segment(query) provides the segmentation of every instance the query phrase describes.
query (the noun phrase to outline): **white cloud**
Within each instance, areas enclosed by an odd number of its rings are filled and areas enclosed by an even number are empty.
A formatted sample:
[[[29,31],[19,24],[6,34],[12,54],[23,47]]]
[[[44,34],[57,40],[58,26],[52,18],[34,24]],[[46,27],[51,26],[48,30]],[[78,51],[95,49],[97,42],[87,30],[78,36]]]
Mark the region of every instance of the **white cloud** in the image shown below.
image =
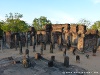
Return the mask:
[[[67,13],[62,11],[55,11],[49,10],[49,14],[47,15],[49,15],[48,19],[50,19],[52,23],[76,23],[77,21],[77,20]]]
[[[96,4],[100,3],[100,0],[92,0],[92,2]]]

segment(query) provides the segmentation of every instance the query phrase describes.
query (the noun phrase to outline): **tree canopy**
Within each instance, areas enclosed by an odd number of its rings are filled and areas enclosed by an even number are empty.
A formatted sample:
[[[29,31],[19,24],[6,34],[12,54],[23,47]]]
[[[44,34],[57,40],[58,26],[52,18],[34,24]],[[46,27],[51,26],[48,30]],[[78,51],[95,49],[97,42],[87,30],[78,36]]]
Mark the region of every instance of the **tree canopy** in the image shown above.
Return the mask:
[[[6,14],[6,20],[2,26],[1,29],[5,32],[9,31],[14,32],[24,32],[28,31],[28,24],[24,21],[19,19],[23,17],[23,15],[19,13],[14,13],[16,14],[9,13],[9,15]]]
[[[91,29],[95,29],[100,31],[100,21],[98,21],[94,22],[94,23],[91,27]]]
[[[36,30],[43,30],[45,25],[50,24],[51,24],[51,21],[47,19],[48,18],[44,16],[40,16],[40,18],[36,18],[33,20],[33,24],[32,24]]]

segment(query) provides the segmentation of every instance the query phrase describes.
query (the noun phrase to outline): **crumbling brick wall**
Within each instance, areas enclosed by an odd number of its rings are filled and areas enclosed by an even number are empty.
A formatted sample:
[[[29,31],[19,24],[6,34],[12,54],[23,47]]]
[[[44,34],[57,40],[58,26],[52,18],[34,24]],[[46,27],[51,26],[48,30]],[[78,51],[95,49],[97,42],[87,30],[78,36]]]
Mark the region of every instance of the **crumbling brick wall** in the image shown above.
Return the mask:
[[[52,32],[59,31],[57,32],[62,32],[62,30],[63,28],[65,33],[65,31],[69,31],[70,27],[70,24],[53,24],[52,27]]]
[[[76,46],[77,46],[78,49],[82,51],[83,50],[92,50],[92,47],[96,45],[97,45],[97,39],[98,39],[97,35],[98,37],[97,32],[96,30],[86,30],[86,26],[85,25],[81,25],[73,24],[72,25],[68,24],[53,24],[52,27],[52,33],[54,33],[58,32],[59,33],[59,32],[63,34],[63,39],[65,40],[64,44],[66,42],[67,44],[67,40],[70,40],[72,42],[70,43]],[[61,37],[59,40],[61,41]],[[90,36],[91,33],[92,36]],[[58,34],[54,34],[57,35],[58,35]]]
[[[52,29],[53,27],[52,32],[53,32],[57,31],[62,32],[62,25],[60,24],[54,24],[53,26],[52,24]]]
[[[89,30],[85,33],[84,44],[84,50],[89,50],[87,51],[93,50],[93,47],[96,46],[97,46],[98,36],[98,31],[96,30],[91,29],[93,30]]]
[[[84,34],[86,31],[86,26],[84,25],[78,25],[78,34]]]
[[[78,25],[77,24],[74,24],[70,25],[70,32],[73,33],[77,33],[78,31]]]
[[[68,33],[65,33],[65,38],[63,39],[65,44],[66,44],[69,39],[70,41],[70,34],[71,36],[70,32],[66,32]]]
[[[78,45],[77,46],[79,50],[84,51],[89,51],[93,50],[93,47],[96,46],[97,46],[97,42],[98,38],[97,31],[95,30],[86,30],[88,31],[84,34],[81,34],[81,36],[79,36],[78,41]]]
[[[98,35],[94,35],[90,34],[88,35],[86,35],[84,39],[84,50],[88,50],[89,51],[93,50],[94,46],[97,46],[97,40],[96,36]]]
[[[76,33],[72,33],[71,43],[74,45],[77,45],[78,34]]]
[[[73,45],[77,45],[78,33],[77,35],[78,29],[78,25],[76,24],[72,24],[74,25],[70,25],[70,33],[72,34],[71,37],[71,44]]]
[[[52,33],[55,33],[53,32],[57,33],[61,32],[64,37],[63,38],[59,38],[59,40],[63,39],[64,44],[66,40],[66,42],[67,42],[69,34],[70,30],[69,32],[70,28],[70,24],[53,24],[52,27]],[[56,34],[56,36],[59,36],[59,34]],[[63,35],[64,32],[65,35]],[[60,42],[62,42],[61,40]]]

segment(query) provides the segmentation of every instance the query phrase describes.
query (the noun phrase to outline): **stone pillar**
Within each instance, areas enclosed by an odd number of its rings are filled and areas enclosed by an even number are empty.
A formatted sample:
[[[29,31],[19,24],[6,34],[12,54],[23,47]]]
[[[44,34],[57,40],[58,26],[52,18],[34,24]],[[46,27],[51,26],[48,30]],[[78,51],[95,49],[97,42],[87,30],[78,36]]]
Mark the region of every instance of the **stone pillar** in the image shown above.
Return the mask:
[[[71,41],[71,37],[69,32],[68,32],[66,33],[65,34],[65,39],[66,45],[70,39],[70,43]]]
[[[40,51],[41,55],[43,55],[43,51],[44,47],[43,49],[44,45],[43,47],[43,42],[41,43],[41,47]]]
[[[22,54],[22,40],[20,40],[19,42],[20,46],[19,44],[20,47],[19,54]]]
[[[84,49],[84,37],[79,37],[78,40],[77,48],[81,51],[85,50]]]
[[[15,50],[17,50],[17,34],[15,34]]]
[[[35,40],[34,42],[35,38],[36,37],[32,36],[32,39],[33,51],[35,51]]]
[[[66,47],[65,50],[63,52],[63,56],[66,56]]]
[[[32,46],[32,35],[30,33],[30,46]]]
[[[2,46],[3,48],[2,41],[2,40],[0,40],[1,48],[1,52],[3,49]]]
[[[53,61],[49,61],[48,63],[48,67],[53,67]]]
[[[41,54],[40,53],[36,53],[35,55],[35,59],[40,59],[41,58]]]
[[[55,56],[51,56],[51,61],[55,61]]]
[[[55,49],[55,33],[52,33],[51,39],[52,38],[53,49]]]
[[[11,48],[11,44],[10,46],[11,40],[11,32],[6,32],[6,46],[9,48]]]
[[[43,35],[44,46],[44,50],[46,50],[46,34]]]
[[[78,37],[77,33],[72,33],[72,43],[73,45],[77,45],[77,41]]]
[[[53,43],[51,41],[50,46],[50,53],[53,53]]]
[[[69,58],[70,57],[66,56],[64,58],[64,66],[69,67]]]
[[[60,34],[58,40],[59,50],[63,51],[62,50],[62,45],[61,40],[61,36]]]
[[[28,50],[28,33],[26,31],[26,47]]]

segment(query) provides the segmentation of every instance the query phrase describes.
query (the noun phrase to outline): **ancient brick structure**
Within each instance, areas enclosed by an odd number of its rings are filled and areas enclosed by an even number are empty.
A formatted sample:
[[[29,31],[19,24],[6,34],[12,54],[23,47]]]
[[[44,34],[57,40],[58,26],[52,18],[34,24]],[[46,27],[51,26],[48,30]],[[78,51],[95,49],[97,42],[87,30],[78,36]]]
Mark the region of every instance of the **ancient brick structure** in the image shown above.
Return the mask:
[[[74,24],[70,25],[70,32],[73,33],[77,33],[78,32],[78,28],[77,24]]]
[[[56,31],[60,32],[64,31],[62,32],[68,32],[70,29],[70,24],[53,24],[52,27],[52,32],[56,32]]]
[[[59,43],[57,44],[63,43],[63,45],[67,45],[65,44],[68,43],[69,39],[72,46],[76,46],[80,51],[87,51],[92,50],[94,46],[97,46],[98,34],[97,30],[86,30],[86,26],[84,25],[70,24],[52,24],[52,28],[51,26],[52,30],[51,28],[48,33],[48,26],[46,30],[38,31],[37,32],[37,43],[40,38],[39,36],[40,32],[43,36],[43,41],[47,42],[48,40],[51,41],[52,40],[56,42],[54,43]],[[10,33],[6,33],[6,41],[9,45],[11,40],[10,37],[11,36]],[[31,28],[30,31],[32,30]],[[48,38],[50,39],[47,39]],[[54,40],[55,39],[57,40]]]
[[[97,46],[97,42],[98,36],[97,30],[86,30],[86,26],[84,25],[70,24],[72,25],[68,24],[56,24],[52,25],[52,32],[59,32],[63,33],[61,34],[63,41],[64,39],[63,43],[67,43],[68,40],[70,40],[70,43],[73,45],[71,46],[75,46],[81,51],[87,51],[92,50],[94,46]]]
[[[84,34],[86,31],[86,26],[82,25],[78,25],[78,34]]]
[[[40,33],[44,35],[47,33],[44,31],[37,31],[37,34],[41,34]]]

